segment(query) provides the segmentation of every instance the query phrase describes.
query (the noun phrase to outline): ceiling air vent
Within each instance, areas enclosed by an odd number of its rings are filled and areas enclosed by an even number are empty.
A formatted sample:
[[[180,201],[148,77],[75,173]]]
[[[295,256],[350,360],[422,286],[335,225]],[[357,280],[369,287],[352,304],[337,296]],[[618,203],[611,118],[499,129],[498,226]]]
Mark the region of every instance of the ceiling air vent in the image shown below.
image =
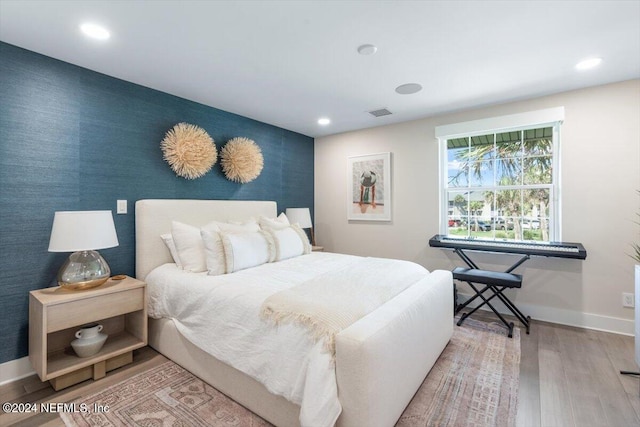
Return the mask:
[[[369,114],[373,115],[375,117],[380,117],[389,115],[393,114],[390,111],[385,108],[384,108],[376,110],[370,111],[369,110]]]

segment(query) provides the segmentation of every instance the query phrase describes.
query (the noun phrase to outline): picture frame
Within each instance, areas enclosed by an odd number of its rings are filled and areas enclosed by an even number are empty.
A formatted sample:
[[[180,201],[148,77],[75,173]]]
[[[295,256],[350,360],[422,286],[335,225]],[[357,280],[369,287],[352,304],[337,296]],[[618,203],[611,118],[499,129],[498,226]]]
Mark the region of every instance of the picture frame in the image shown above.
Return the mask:
[[[391,221],[391,152],[380,153],[348,157],[347,202],[347,220],[375,221]]]

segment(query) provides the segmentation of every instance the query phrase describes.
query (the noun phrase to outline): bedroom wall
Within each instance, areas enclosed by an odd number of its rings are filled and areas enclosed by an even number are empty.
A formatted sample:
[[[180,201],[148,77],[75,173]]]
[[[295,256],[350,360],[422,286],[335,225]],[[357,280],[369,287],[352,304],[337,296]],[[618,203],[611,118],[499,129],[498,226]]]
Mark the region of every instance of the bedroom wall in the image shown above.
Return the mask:
[[[450,269],[463,263],[452,252],[428,247],[428,239],[438,233],[438,144],[434,134],[436,126],[561,106],[565,106],[565,120],[561,130],[562,240],[583,242],[589,254],[586,261],[534,258],[516,271],[524,274],[524,288],[509,293],[519,307],[536,319],[633,334],[633,309],[622,307],[622,292],[633,292],[633,261],[627,254],[631,252],[630,242],[640,241],[640,227],[633,224],[640,209],[640,99],[640,79],[527,100],[321,138],[315,140],[315,230],[317,243],[329,251],[353,254],[400,258],[417,262],[429,269]],[[392,152],[392,221],[375,223],[346,220],[347,156],[381,152]],[[475,255],[484,267],[500,270],[512,263],[509,256]]]
[[[28,294],[30,290],[53,286],[58,269],[68,255],[48,253],[47,249],[54,212],[58,210],[112,210],[120,245],[116,248],[101,251],[115,273],[135,275],[134,217],[135,201],[144,198],[167,198],[275,200],[281,210],[294,207],[313,207],[313,139],[309,137],[87,70],[0,42],[0,344],[0,363],[26,356],[28,352]],[[255,140],[262,150],[265,164],[262,174],[253,182],[243,185],[230,182],[223,175],[218,164],[204,177],[192,181],[177,177],[163,160],[159,145],[168,129],[182,121],[195,124],[205,129],[214,139],[219,150],[231,137],[244,136]],[[128,215],[115,215],[116,199],[128,199]]]

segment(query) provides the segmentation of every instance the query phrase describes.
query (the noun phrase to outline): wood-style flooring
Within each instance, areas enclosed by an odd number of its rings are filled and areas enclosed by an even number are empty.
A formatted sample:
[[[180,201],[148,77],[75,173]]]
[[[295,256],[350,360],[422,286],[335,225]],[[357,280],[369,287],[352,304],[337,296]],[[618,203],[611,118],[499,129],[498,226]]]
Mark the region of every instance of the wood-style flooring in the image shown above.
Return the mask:
[[[620,370],[637,371],[638,367],[634,360],[634,338],[615,334],[541,322],[533,321],[530,335],[521,334],[521,356],[519,398],[517,426],[530,427],[536,426],[563,427],[609,426],[613,427],[640,426],[640,377],[621,375]]]
[[[530,336],[522,332],[519,401],[517,426],[572,427],[602,426],[621,427],[640,426],[640,381],[638,377],[619,375],[620,370],[637,370],[634,360],[634,341],[633,337],[533,321]],[[42,383],[34,376],[3,386],[0,390],[0,402],[68,402],[80,396],[85,396],[166,361],[165,357],[147,347],[134,352],[134,363],[109,373],[105,378],[95,382],[90,380],[72,387],[56,392],[46,383]],[[0,426],[63,426],[62,420],[55,414],[0,414]]]

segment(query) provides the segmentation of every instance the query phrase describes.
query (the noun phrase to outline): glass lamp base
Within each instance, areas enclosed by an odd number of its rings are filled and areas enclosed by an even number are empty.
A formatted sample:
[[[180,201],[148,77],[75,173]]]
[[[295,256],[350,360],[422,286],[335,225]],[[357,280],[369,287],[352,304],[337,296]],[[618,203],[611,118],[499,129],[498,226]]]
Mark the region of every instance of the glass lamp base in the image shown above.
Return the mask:
[[[95,250],[73,252],[58,272],[57,279],[59,286],[65,289],[78,290],[93,288],[103,284],[110,278],[110,268],[102,256]]]

